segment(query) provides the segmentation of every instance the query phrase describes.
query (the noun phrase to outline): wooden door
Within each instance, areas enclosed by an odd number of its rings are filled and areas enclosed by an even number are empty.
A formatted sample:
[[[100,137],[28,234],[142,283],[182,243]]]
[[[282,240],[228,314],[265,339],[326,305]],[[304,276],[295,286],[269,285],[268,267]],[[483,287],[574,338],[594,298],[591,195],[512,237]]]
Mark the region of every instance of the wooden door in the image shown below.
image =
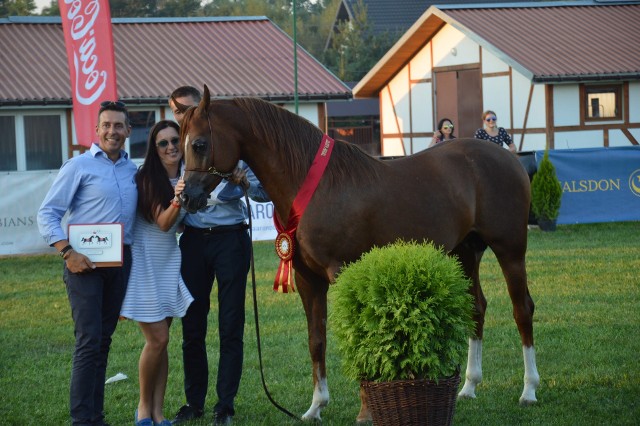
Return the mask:
[[[441,118],[447,118],[452,119],[455,127],[454,134],[458,137],[473,137],[475,130],[481,126],[482,102],[482,97],[480,84],[481,76],[479,68],[452,70],[435,72],[435,103],[436,107],[434,121],[434,128]]]

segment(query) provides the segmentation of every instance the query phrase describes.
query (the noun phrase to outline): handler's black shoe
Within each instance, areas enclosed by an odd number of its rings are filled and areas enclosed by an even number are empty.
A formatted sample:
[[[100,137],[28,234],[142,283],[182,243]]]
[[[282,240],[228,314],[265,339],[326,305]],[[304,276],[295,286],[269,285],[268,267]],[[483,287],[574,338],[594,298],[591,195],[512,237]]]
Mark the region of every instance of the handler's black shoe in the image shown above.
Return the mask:
[[[214,411],[213,421],[213,425],[216,426],[227,425],[231,425],[233,416],[225,412],[220,412]]]
[[[203,410],[189,405],[188,404],[181,407],[175,417],[171,424],[175,425],[182,424],[195,419],[202,417],[204,413]]]

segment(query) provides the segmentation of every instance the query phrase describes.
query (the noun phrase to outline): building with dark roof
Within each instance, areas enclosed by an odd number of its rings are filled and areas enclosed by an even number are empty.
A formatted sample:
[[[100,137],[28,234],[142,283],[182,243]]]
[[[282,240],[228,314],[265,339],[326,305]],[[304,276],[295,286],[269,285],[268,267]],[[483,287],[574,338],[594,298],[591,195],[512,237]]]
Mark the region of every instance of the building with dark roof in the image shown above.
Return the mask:
[[[493,4],[433,6],[426,10],[398,41],[353,89],[355,98],[378,98],[380,105],[382,155],[391,156],[410,154],[427,148],[438,120],[446,116],[454,121],[457,135],[470,137],[481,125],[481,115],[484,110],[495,110],[500,124],[511,133],[519,150],[607,147],[638,145],[640,138],[640,50],[640,2],[557,1],[508,4]]]
[[[343,102],[352,98],[351,89],[302,48],[297,50],[297,97],[295,92],[293,40],[266,17],[220,18],[112,19],[118,97],[127,103],[132,123],[132,132],[124,147],[136,163],[143,160],[149,129],[160,119],[174,118],[166,100],[175,88],[186,84],[202,89],[205,83],[215,98],[259,97],[294,111],[326,131],[328,101]],[[61,18],[31,17],[0,19],[0,135],[0,184],[6,191],[0,202],[3,230],[0,234],[0,255],[52,252],[39,235],[36,222],[36,212],[64,160],[86,150],[75,141],[70,77]],[[252,202],[254,239],[274,239],[273,205]]]
[[[178,86],[191,85],[201,89],[206,83],[214,97],[258,97],[294,109],[295,96],[293,40],[266,17],[233,17],[227,18],[130,18],[112,19],[112,26],[117,78],[117,91],[119,98],[128,104],[133,120],[133,132],[126,146],[133,158],[142,158],[148,130],[157,120],[173,116],[167,104],[168,95]],[[0,142],[3,155],[0,161],[0,171],[18,171],[58,169],[63,160],[84,149],[76,144],[71,130],[73,126],[71,90],[61,19],[44,17],[13,17],[0,20],[0,38],[3,44],[0,54],[0,130],[4,136]],[[326,130],[326,101],[351,99],[351,89],[302,48],[298,48],[297,63],[298,113]]]
[[[428,0],[403,0],[401,3],[396,0],[342,0],[339,4],[334,22],[334,31],[336,31],[340,22],[347,22],[353,20],[357,13],[358,4],[362,4],[366,9],[367,20],[373,33],[379,35],[385,33],[398,37],[402,34],[432,5],[464,5],[482,3],[476,0],[444,0],[440,1]],[[497,0],[492,2],[492,4],[501,3],[516,3],[524,1],[522,0]],[[326,44],[326,47],[330,46],[332,34],[331,32]]]

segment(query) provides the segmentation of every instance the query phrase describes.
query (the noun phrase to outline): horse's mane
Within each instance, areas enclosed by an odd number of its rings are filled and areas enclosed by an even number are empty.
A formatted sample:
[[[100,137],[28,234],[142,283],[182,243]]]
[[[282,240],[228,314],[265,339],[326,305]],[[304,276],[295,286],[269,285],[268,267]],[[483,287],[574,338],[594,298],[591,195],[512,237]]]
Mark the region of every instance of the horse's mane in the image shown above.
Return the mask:
[[[304,179],[315,156],[323,136],[323,132],[309,121],[282,108],[257,98],[234,98],[235,104],[245,112],[250,122],[254,134],[282,157],[288,169],[298,178]],[[375,166],[383,163],[370,156],[355,145],[336,139],[330,161],[324,174],[332,186],[349,179],[355,182],[362,182],[355,177],[364,178],[368,181],[380,178],[379,168]]]

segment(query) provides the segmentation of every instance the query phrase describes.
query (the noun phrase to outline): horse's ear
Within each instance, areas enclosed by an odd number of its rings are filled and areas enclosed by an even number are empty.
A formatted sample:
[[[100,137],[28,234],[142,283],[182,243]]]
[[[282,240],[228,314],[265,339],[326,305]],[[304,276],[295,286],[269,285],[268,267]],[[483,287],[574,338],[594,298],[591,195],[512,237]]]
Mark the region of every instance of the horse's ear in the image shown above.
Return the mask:
[[[179,103],[173,95],[171,95],[171,99],[178,110],[183,112],[187,110],[189,107],[189,106]]]
[[[205,83],[203,93],[203,97],[201,101],[201,106],[203,106],[205,110],[208,109],[210,102],[210,92],[207,85]]]

